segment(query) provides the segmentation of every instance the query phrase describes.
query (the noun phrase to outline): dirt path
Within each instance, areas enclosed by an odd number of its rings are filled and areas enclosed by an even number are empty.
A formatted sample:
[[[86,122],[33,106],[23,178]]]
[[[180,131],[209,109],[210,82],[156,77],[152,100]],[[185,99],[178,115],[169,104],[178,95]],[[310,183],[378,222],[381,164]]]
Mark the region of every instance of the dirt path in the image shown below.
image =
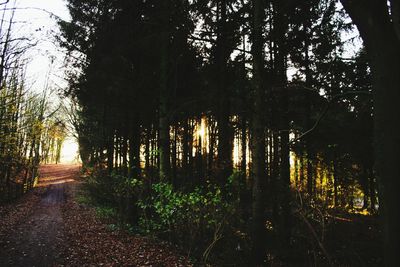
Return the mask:
[[[80,180],[78,174],[79,166],[73,165],[47,165],[40,168],[41,176],[38,186],[15,203],[0,208],[0,267],[11,266],[38,266],[42,267],[51,266],[190,266],[187,259],[179,255],[174,247],[160,241],[111,229],[109,223],[98,218],[93,207],[81,204],[77,200],[77,196],[80,191]]]
[[[77,174],[79,166],[75,165],[48,165],[41,168],[41,177],[39,181],[38,187],[46,187],[47,189],[41,194],[39,200],[33,208],[32,213],[25,218],[19,218],[20,223],[9,229],[10,233],[1,242],[3,245],[0,252],[0,266],[52,266],[58,262],[62,253],[62,242],[64,238],[64,226],[61,208],[65,200],[65,189]]]

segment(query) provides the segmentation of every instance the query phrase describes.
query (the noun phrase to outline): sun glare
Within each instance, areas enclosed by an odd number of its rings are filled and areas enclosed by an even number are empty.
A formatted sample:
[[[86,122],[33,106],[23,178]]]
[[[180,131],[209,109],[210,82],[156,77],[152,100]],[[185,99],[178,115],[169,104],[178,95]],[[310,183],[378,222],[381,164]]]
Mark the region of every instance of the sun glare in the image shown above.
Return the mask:
[[[204,118],[202,118],[201,123],[197,131],[197,135],[203,139],[205,138],[206,134],[206,125],[205,127],[206,122]]]
[[[78,151],[78,146],[77,141],[71,138],[68,138],[68,139],[64,141],[61,151],[61,163],[74,163],[79,162]]]

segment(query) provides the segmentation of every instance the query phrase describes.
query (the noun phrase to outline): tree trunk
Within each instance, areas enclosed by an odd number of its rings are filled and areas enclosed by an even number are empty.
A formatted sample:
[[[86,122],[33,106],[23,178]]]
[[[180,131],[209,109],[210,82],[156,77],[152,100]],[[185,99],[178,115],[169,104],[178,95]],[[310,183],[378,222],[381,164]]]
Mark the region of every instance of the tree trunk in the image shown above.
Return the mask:
[[[217,50],[216,54],[218,73],[219,71],[217,87],[218,85],[218,101],[219,99],[217,116],[218,134],[218,142],[217,175],[218,183],[224,184],[227,178],[231,175],[233,167],[232,156],[232,143],[233,135],[230,123],[230,109],[229,92],[226,81],[227,63],[229,56],[229,52],[227,49],[227,29],[226,25],[227,21],[226,14],[227,16],[227,5],[226,0],[219,0],[219,10],[220,15],[218,19],[217,42]]]
[[[145,141],[145,149],[144,153],[145,161],[145,173],[147,177],[149,175],[150,165],[150,149],[151,141],[150,143],[151,137],[151,132],[152,134],[151,127],[152,126],[148,126],[146,130]]]
[[[397,34],[400,24],[397,12],[389,14],[388,1],[360,0],[340,0],[357,27],[365,44],[370,61],[373,78],[374,121],[375,167],[379,186],[380,202],[380,209],[383,215],[384,227],[384,253],[386,266],[397,266],[400,261],[400,238],[398,228],[400,224],[400,210],[398,206],[400,202],[400,195],[397,191],[400,185],[400,170],[398,166],[400,154],[400,136],[396,128],[400,119],[400,74],[400,38]],[[398,2],[392,0],[390,3],[393,8],[398,7]]]
[[[266,175],[265,170],[265,137],[264,104],[265,94],[262,75],[264,67],[263,58],[263,50],[262,29],[264,13],[263,0],[253,0],[253,42],[252,46],[253,64],[253,101],[254,105],[253,113],[253,117],[251,121],[252,131],[252,165],[253,187],[252,193],[253,203],[252,212],[253,224],[252,228],[253,250],[252,252],[255,266],[263,264],[265,252],[265,246],[264,207],[264,200]]]
[[[244,185],[246,183],[247,173],[247,120],[245,115],[242,115],[241,122],[241,156],[240,169],[242,173],[242,181]]]
[[[107,146],[107,164],[108,172],[111,173],[114,167],[114,138],[116,137],[112,133],[108,139]]]
[[[161,180],[166,181],[170,181],[170,134],[168,112],[168,100],[169,96],[168,83],[168,66],[169,34],[166,32],[162,33],[161,54],[161,66],[160,71],[161,75],[160,80],[160,94],[159,117],[159,165],[160,163],[159,171],[159,175]]]
[[[376,205],[376,187],[375,178],[373,173],[373,169],[372,167],[367,169],[369,170],[367,171],[369,180],[369,184],[370,194],[369,192],[370,198],[370,211],[371,213],[375,213],[376,211],[375,207]]]
[[[289,158],[290,154],[289,143],[289,119],[288,115],[289,109],[289,105],[286,70],[287,52],[285,41],[285,36],[288,26],[286,11],[287,3],[286,6],[279,1],[274,1],[274,29],[275,45],[275,76],[275,85],[280,91],[279,107],[280,113],[279,123],[280,135],[280,164],[279,187],[279,201],[282,208],[280,231],[280,239],[282,248],[287,249],[289,245],[291,232],[290,205],[290,163]]]
[[[178,134],[179,126],[177,122],[175,122],[174,129],[174,136],[172,148],[172,154],[171,158],[172,162],[172,176],[171,174],[172,183],[175,187],[177,184],[177,167],[178,169],[177,163],[178,165],[177,156],[177,152]]]
[[[137,120],[134,121],[132,125],[130,130],[129,149],[129,176],[132,178],[139,178],[141,169],[140,166],[140,145],[141,141],[140,137],[140,127]]]
[[[364,164],[362,167],[361,180],[362,189],[364,194],[363,201],[363,209],[368,209],[370,196],[369,182],[369,178],[367,168]]]
[[[209,151],[207,161],[208,161],[207,164],[208,169],[207,172],[207,178],[210,179],[211,179],[214,173],[214,158],[215,154],[214,152],[215,148],[216,136],[216,127],[215,122],[213,118],[210,118],[209,120],[208,127],[209,131],[208,129],[209,135],[208,133],[209,141]]]
[[[338,206],[338,174],[337,167],[336,158],[334,158],[333,165],[333,178],[334,196],[334,207],[337,208]]]
[[[305,44],[304,51],[305,82],[307,88],[310,88],[312,83],[312,75],[310,66],[311,64],[309,57],[309,51],[310,41],[311,37],[309,31],[311,31],[311,22],[309,17],[307,16],[304,23],[304,34],[305,38],[304,40]],[[307,163],[306,167],[307,169],[307,191],[310,202],[313,197],[314,192],[313,191],[314,182],[313,171],[313,155],[311,145],[312,140],[309,134],[305,138],[305,145],[306,157],[305,159]],[[310,119],[311,109],[311,104],[310,93],[308,90],[305,92],[304,101],[305,101],[304,106],[305,111],[304,114],[305,115],[304,122],[306,130],[310,129],[312,127]],[[311,10],[307,9],[307,14]]]
[[[186,118],[183,123],[183,127],[182,144],[182,169],[183,179],[188,179],[189,175],[189,155],[190,157],[189,144],[190,140],[189,135],[189,123],[190,123],[188,118]]]

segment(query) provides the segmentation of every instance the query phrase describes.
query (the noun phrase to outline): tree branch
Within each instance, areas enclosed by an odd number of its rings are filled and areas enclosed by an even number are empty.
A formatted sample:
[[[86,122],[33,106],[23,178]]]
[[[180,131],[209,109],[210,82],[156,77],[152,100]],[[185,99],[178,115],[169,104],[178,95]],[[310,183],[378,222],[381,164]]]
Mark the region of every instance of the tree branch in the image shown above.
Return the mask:
[[[323,118],[327,113],[332,103],[335,101],[345,97],[345,96],[352,95],[358,95],[362,94],[371,95],[373,94],[371,92],[361,91],[349,91],[351,92],[347,92],[340,94],[336,95],[331,99],[329,100],[322,113],[321,113],[316,121],[312,127],[303,133],[298,137],[289,142],[289,144],[292,144],[298,141],[304,137],[309,134],[316,129],[322,120]]]

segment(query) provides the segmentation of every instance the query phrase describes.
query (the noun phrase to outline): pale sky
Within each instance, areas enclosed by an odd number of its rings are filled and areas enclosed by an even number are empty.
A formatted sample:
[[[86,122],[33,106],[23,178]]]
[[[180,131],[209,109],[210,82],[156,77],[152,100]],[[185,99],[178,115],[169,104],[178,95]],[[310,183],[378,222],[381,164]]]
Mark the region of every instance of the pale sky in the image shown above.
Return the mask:
[[[63,69],[64,54],[57,44],[54,37],[59,33],[55,18],[50,15],[53,14],[65,20],[69,20],[69,14],[64,0],[10,0],[7,7],[10,8],[14,6],[14,1],[17,8],[14,17],[15,23],[13,27],[13,38],[24,37],[29,37],[31,43],[37,43],[34,47],[29,49],[24,56],[28,59],[26,78],[27,87],[36,92],[42,92],[46,85],[47,77],[49,73],[49,88],[64,88],[68,85],[64,79],[64,67]],[[75,139],[69,136],[63,145],[61,160],[63,162],[70,162],[76,159],[78,146]],[[9,16],[12,11],[7,11]],[[4,9],[4,4],[0,9]],[[1,3],[5,0],[0,0]]]
[[[58,31],[58,27],[55,21],[47,11],[52,13],[66,20],[69,20],[69,14],[64,0],[17,0],[16,3],[17,8],[14,20],[16,23],[13,30],[15,36],[29,36],[33,42],[37,42],[36,46],[28,51],[26,57],[31,60],[27,67],[27,77],[28,85],[38,92],[42,91],[45,85],[46,78],[50,68],[52,57],[54,60],[50,72],[50,84],[53,88],[58,86],[63,87],[67,86],[63,78],[64,72],[62,68],[64,58],[64,54],[57,45],[54,37]],[[8,7],[13,6],[14,0],[10,0]],[[47,10],[46,11],[38,10],[39,9]]]

